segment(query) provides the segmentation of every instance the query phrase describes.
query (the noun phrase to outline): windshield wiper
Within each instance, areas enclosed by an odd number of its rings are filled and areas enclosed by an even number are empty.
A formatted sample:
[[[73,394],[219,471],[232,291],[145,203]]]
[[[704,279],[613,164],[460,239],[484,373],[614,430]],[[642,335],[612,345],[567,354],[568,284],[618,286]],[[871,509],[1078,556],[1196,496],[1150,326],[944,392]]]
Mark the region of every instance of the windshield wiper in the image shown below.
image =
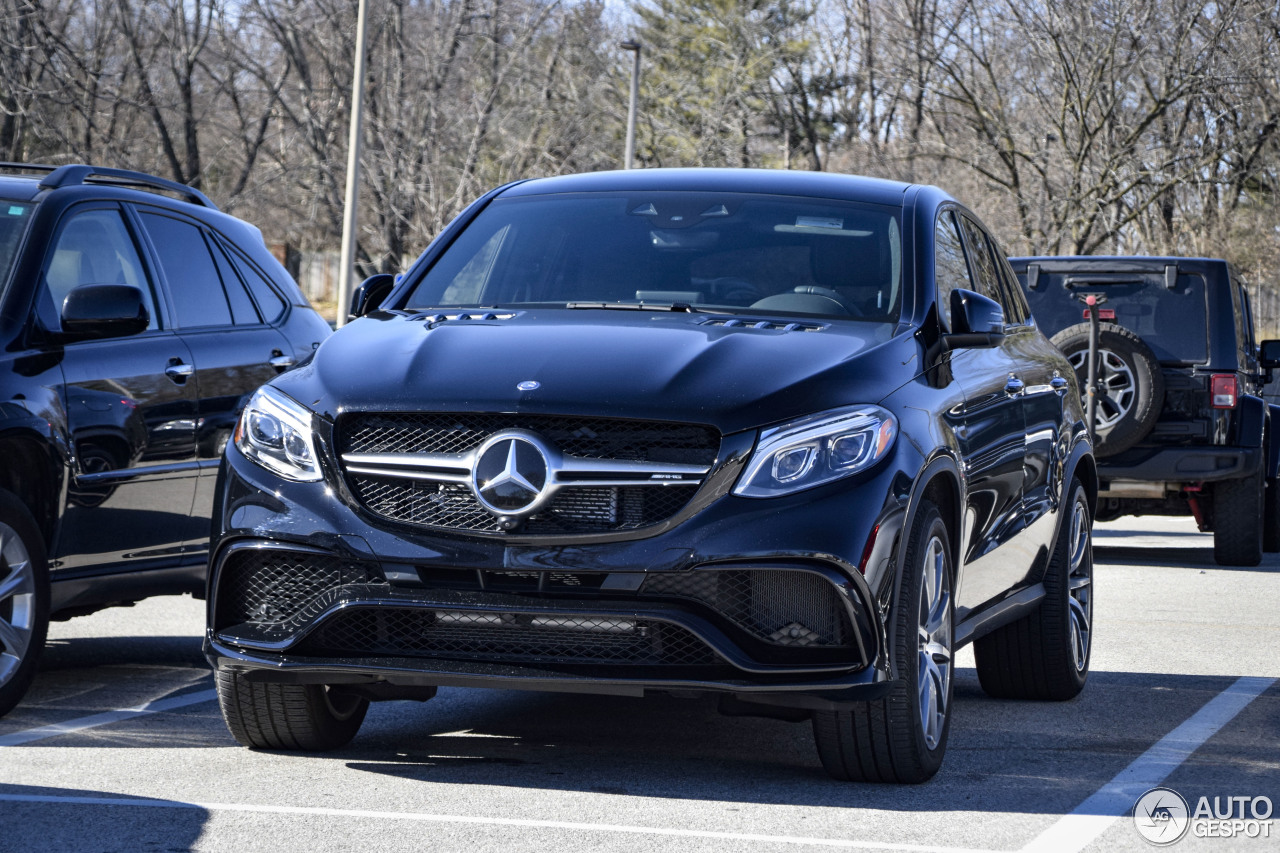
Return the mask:
[[[680,302],[638,302],[634,303],[618,302],[601,302],[577,301],[567,303],[565,307],[569,309],[594,309],[681,312],[691,313],[696,310],[688,303]]]

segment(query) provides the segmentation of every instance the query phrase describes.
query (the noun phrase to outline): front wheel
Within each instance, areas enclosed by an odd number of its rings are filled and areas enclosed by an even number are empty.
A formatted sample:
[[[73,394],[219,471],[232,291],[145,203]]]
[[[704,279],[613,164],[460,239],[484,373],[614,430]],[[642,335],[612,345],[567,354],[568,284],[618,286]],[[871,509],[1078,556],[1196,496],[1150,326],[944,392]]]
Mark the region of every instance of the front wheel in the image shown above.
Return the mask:
[[[326,685],[304,685],[252,682],[235,672],[222,670],[217,673],[217,692],[224,719],[231,733],[242,746],[259,749],[322,751],[338,748],[351,741],[361,726],[369,704],[367,699],[335,691]]]
[[[977,673],[983,690],[992,697],[1001,698],[1063,701],[1080,694],[1087,679],[1090,661],[1093,615],[1093,565],[1091,539],[1092,523],[1085,488],[1076,480],[1069,491],[1070,501],[1063,504],[1066,514],[1060,523],[1059,532],[1044,580],[1045,595],[1037,610],[976,640],[974,647]]]
[[[39,657],[44,646],[48,627],[49,585],[44,546],[37,525],[24,504],[8,492],[0,491],[0,717],[8,712],[22,699],[34,677]]]
[[[925,499],[919,506],[904,556],[892,651],[901,676],[885,698],[857,705],[850,711],[815,712],[811,721],[821,762],[831,776],[844,780],[887,783],[921,783],[931,778],[941,766],[948,738],[953,687],[953,576],[949,533],[937,507]]]

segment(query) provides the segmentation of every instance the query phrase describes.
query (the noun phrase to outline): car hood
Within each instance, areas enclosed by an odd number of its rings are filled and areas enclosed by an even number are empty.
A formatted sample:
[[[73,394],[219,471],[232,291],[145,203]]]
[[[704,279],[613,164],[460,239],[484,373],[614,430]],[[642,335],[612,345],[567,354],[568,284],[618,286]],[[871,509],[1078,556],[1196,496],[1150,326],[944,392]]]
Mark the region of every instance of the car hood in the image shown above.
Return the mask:
[[[351,323],[326,340],[308,364],[277,379],[274,384],[290,396],[331,418],[345,411],[485,411],[626,417],[710,424],[726,434],[844,405],[878,402],[919,372],[919,346],[904,328],[879,323],[804,321],[803,328],[786,330],[787,318],[770,318],[770,327],[723,324],[736,318],[725,315],[591,309],[531,309],[490,318],[458,318],[432,322],[419,316],[379,312]]]

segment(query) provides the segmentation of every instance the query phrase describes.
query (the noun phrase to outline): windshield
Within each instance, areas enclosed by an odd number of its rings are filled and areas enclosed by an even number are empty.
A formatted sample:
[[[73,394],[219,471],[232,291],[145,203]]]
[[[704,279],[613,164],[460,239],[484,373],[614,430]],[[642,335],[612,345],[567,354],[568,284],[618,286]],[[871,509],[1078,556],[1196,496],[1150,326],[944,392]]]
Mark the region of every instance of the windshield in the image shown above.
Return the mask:
[[[569,194],[496,200],[473,221],[418,283],[405,306],[413,310],[441,307],[502,307],[547,303],[572,307],[624,307],[643,303],[738,313],[792,314],[897,322],[901,303],[901,232],[897,209],[819,199],[744,194],[651,192],[624,194]]]
[[[1038,326],[1050,336],[1069,326],[1086,322],[1085,307],[1076,297],[1087,294],[1104,294],[1107,300],[1100,308],[1100,318],[1118,324],[1137,334],[1151,349],[1159,361],[1169,363],[1201,363],[1208,359],[1207,312],[1205,284],[1202,276],[1181,273],[1172,288],[1166,287],[1164,273],[1053,273],[1041,271],[1034,289],[1027,288],[1026,272],[1018,274]]]
[[[31,203],[4,200],[0,199],[0,293],[4,290],[18,250],[35,206]]]

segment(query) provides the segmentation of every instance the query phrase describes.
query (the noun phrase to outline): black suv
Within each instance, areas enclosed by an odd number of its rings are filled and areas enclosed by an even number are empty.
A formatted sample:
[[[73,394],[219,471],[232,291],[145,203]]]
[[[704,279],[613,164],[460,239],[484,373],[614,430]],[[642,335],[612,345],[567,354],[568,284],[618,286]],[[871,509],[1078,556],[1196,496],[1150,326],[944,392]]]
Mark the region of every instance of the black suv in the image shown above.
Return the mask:
[[[55,167],[0,165],[0,280],[0,714],[17,704],[33,676],[50,616],[60,619],[166,592],[204,594],[209,525],[217,465],[245,398],[259,385],[310,356],[330,330],[266,248],[258,229],[220,212],[204,195],[189,187],[144,174],[79,165]]]
[[[312,750],[345,744],[358,730],[370,700],[431,697],[439,684],[638,695],[653,692],[719,695],[726,711],[811,721],[824,766],[837,778],[908,782],[930,778],[942,761],[950,719],[954,649],[974,640],[982,686],[995,696],[1070,699],[1085,685],[1092,605],[1090,533],[1095,474],[1071,366],[1036,328],[1003,254],[974,216],[936,188],[814,173],[720,170],[641,170],[524,181],[478,200],[438,237],[398,284],[375,276],[356,293],[357,320],[323,343],[312,362],[264,386],[247,405],[221,471],[211,569],[207,644],[227,725],[242,745]]]
[[[1106,297],[1099,305],[1098,388],[1095,427],[1100,482],[1098,517],[1101,521],[1124,515],[1193,515],[1202,531],[1213,531],[1215,559],[1223,565],[1257,566],[1264,551],[1280,551],[1280,496],[1277,492],[1280,445],[1272,440],[1272,426],[1280,423],[1280,408],[1266,405],[1260,393],[1279,356],[1280,342],[1256,342],[1248,292],[1231,266],[1224,260],[1168,257],[1027,257],[1011,259],[1038,323],[1071,360],[1084,384],[1090,332],[1082,297]]]

